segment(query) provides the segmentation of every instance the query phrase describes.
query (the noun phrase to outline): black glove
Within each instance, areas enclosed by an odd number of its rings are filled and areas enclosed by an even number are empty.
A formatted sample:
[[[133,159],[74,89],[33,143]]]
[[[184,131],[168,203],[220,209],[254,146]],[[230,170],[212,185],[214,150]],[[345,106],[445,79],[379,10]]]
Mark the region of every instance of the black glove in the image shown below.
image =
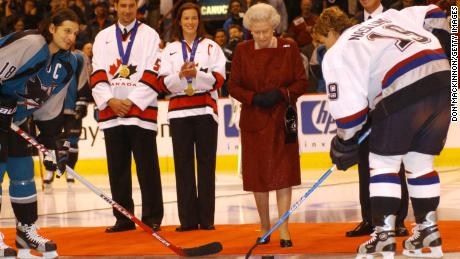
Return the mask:
[[[255,94],[252,101],[252,104],[264,108],[268,108],[272,107],[280,102],[283,98],[283,96],[280,90],[276,89],[265,92]]]
[[[7,95],[0,95],[0,130],[4,132],[8,132],[10,128],[11,123],[13,116],[16,111],[16,108],[17,100],[15,97]]]
[[[46,170],[56,172],[57,177],[60,177],[65,172],[68,158],[68,153],[70,145],[69,141],[62,139],[60,139],[56,141],[56,150],[50,150],[48,151],[56,157],[49,156],[51,155],[46,154],[44,158],[44,162],[43,162]]]
[[[87,113],[87,109],[88,103],[86,101],[82,100],[78,100],[76,103],[75,112],[75,119],[81,119],[85,117],[86,117]]]
[[[353,138],[347,141],[341,140],[337,135],[332,139],[331,143],[330,156],[333,162],[339,170],[346,170],[352,166],[358,163],[359,159],[359,145],[357,142],[357,138]]]

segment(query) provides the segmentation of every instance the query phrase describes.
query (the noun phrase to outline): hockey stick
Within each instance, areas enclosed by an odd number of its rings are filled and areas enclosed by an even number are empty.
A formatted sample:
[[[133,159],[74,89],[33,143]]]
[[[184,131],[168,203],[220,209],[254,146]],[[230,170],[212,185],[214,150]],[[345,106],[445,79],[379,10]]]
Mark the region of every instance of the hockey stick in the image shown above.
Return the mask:
[[[291,207],[281,218],[259,241],[250,248],[245,257],[245,259],[248,259],[251,255],[253,250],[260,244],[264,243],[267,237],[269,237],[273,231],[277,229],[307,198],[336,168],[336,167],[335,163],[330,169],[326,171],[316,183],[293,205]],[[358,140],[358,144],[360,144],[370,133],[370,129],[369,129],[360,136]]]
[[[42,154],[38,154],[39,162],[39,169],[40,173],[41,185],[42,193],[44,190],[44,180],[43,167],[43,163]]]
[[[121,213],[159,241],[168,248],[178,255],[183,256],[202,256],[214,254],[218,253],[222,250],[222,246],[220,242],[213,242],[202,246],[190,248],[181,248],[174,245],[161,236],[150,227],[145,224],[131,213],[113,200],[84,178],[77,173],[71,168],[68,166],[66,166],[67,173],[69,173],[84,185],[108,203],[115,209]],[[12,122],[11,129],[17,133],[21,136],[27,141],[39,150],[44,154],[54,157],[54,154],[52,153],[27,133],[25,132]]]

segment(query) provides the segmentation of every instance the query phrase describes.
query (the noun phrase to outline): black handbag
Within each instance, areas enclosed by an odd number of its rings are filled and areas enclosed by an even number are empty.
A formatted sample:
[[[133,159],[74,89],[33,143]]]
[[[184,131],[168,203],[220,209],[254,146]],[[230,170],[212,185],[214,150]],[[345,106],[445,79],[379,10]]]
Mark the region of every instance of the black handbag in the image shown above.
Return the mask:
[[[288,97],[288,103],[286,111],[284,116],[285,132],[285,143],[294,143],[297,141],[298,135],[297,113],[295,109],[291,104],[290,95],[289,90],[287,91]]]

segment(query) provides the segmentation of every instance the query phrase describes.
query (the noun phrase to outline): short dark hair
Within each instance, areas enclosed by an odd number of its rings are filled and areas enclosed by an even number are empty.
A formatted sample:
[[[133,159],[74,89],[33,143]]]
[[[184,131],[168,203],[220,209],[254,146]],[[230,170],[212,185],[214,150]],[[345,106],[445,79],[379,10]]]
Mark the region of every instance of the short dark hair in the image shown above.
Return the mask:
[[[237,29],[241,32],[243,31],[242,27],[240,25],[236,24],[232,24],[230,25],[228,30],[231,31],[229,30],[234,28]]]
[[[197,31],[197,37],[205,37],[206,33],[204,27],[200,10],[200,8],[197,4],[191,3],[184,3],[179,7],[175,21],[174,28],[174,38],[181,40],[184,40],[182,28],[180,24],[181,19],[182,15],[185,10],[194,9],[197,11],[199,21]]]
[[[47,43],[49,43],[53,40],[53,36],[49,30],[50,25],[52,24],[57,27],[61,25],[62,25],[63,22],[68,21],[76,22],[76,23],[80,24],[80,20],[76,13],[72,10],[68,8],[64,8],[57,11],[54,15],[49,18],[44,20],[40,25],[39,27],[39,31],[45,39]]]
[[[225,30],[221,28],[220,28],[216,29],[216,30],[214,34],[215,35],[219,32],[223,32],[225,35]]]

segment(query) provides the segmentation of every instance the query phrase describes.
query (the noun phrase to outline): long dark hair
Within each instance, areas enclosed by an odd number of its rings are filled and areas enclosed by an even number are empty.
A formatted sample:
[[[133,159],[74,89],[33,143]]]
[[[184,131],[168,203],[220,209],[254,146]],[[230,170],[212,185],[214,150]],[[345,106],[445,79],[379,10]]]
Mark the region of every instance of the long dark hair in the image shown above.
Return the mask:
[[[175,39],[182,40],[184,39],[183,34],[182,28],[180,24],[181,18],[184,11],[190,9],[195,9],[197,12],[199,21],[197,31],[197,37],[204,37],[206,33],[204,27],[200,10],[200,8],[197,4],[191,3],[184,3],[184,4],[180,6],[177,12],[177,14],[174,26],[174,35],[173,35]]]
[[[57,11],[54,15],[47,19],[46,19],[40,24],[39,29],[40,34],[44,37],[47,43],[49,43],[53,40],[53,36],[49,30],[50,25],[52,24],[56,27],[60,26],[63,22],[68,21],[76,22],[76,23],[80,24],[80,20],[76,13],[72,10],[68,8],[64,8]]]

